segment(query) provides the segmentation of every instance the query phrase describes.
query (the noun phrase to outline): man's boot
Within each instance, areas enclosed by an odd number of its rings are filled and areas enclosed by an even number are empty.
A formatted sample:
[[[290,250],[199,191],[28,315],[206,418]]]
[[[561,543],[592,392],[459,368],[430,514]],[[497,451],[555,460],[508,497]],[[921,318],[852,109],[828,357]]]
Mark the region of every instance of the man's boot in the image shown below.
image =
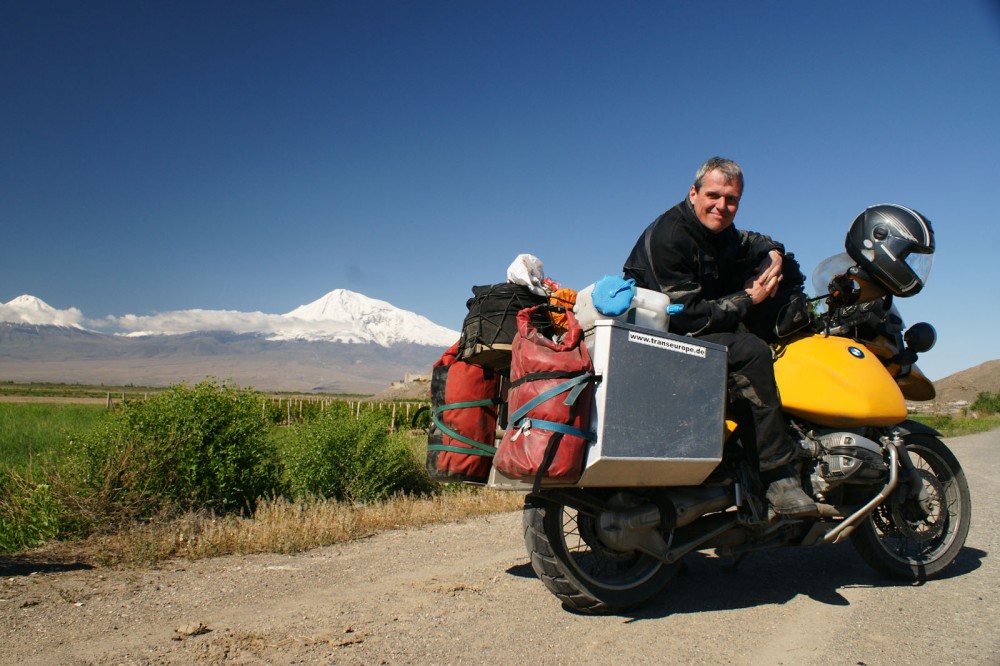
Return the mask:
[[[766,498],[775,513],[782,516],[795,517],[814,515],[818,515],[818,508],[815,503],[803,490],[798,475],[792,467],[784,467],[762,475],[765,482],[770,481],[766,493]]]

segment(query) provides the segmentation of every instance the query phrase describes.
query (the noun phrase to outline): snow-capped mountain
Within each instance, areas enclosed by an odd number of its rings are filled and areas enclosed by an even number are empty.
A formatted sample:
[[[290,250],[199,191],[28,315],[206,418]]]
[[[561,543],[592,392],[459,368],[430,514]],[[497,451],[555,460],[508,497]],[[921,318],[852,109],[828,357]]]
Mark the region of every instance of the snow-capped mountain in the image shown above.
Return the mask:
[[[404,343],[449,347],[459,337],[459,333],[436,324],[421,315],[394,307],[388,302],[371,298],[345,289],[335,289],[316,301],[299,307],[281,316],[283,320],[281,328],[270,335],[271,339],[331,340],[357,342],[373,342],[383,346]]]
[[[112,383],[163,386],[181,381],[199,381],[207,376],[224,378],[254,387],[281,390],[375,393],[409,373],[426,373],[444,349],[458,340],[459,333],[438,325],[421,316],[347,290],[337,289],[317,300],[284,314],[219,310],[182,310],[145,316],[129,315],[88,320],[77,308],[59,310],[32,296],[21,296],[0,307],[0,379],[73,383]]]
[[[75,308],[60,310],[52,307],[37,297],[26,295],[21,295],[5,304],[0,303],[0,322],[8,322],[18,324],[59,326],[69,328],[84,329],[80,322],[84,319],[81,311]]]
[[[133,337],[160,335],[179,335],[205,331],[223,331],[241,334],[257,334],[274,341],[288,340],[321,341],[349,343],[372,343],[387,347],[398,344],[411,344],[446,347],[458,339],[459,333],[436,324],[421,315],[397,308],[387,302],[375,299],[344,289],[336,289],[313,302],[299,307],[285,314],[197,309],[167,312],[140,316],[131,314],[86,322],[93,327]],[[33,325],[55,325],[83,329],[84,317],[78,309],[57,310],[36,297],[24,295],[0,306],[0,321]]]

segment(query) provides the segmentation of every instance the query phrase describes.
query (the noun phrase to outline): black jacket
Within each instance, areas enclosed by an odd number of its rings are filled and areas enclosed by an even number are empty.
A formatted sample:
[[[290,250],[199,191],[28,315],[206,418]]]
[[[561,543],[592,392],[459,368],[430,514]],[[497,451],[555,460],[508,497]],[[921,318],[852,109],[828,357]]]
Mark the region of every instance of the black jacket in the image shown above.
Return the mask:
[[[637,286],[662,292],[670,296],[671,303],[685,306],[682,311],[671,316],[669,326],[670,332],[693,335],[736,331],[754,303],[744,289],[744,285],[767,254],[774,249],[784,253],[783,246],[765,235],[739,230],[732,226],[717,234],[704,227],[697,218],[689,199],[685,197],[683,201],[654,220],[639,238],[623,268],[625,277],[636,279]]]

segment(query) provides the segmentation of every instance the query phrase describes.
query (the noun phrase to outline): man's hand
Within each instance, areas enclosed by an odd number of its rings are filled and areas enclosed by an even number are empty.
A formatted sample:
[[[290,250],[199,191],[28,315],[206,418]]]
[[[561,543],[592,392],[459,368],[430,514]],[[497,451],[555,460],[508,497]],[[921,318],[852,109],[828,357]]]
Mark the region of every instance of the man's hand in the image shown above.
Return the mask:
[[[762,261],[753,277],[749,279],[745,285],[745,290],[752,300],[754,304],[758,304],[767,298],[776,296],[779,285],[783,277],[782,268],[783,256],[776,250],[771,250],[766,258]]]

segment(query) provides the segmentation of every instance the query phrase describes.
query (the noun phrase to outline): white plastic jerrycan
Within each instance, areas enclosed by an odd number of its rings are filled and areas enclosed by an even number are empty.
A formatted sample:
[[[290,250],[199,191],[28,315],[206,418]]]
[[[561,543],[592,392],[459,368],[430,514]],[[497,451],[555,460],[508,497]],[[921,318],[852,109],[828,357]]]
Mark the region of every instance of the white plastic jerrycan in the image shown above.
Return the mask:
[[[670,303],[669,296],[661,292],[642,288],[637,288],[626,316],[626,321],[635,325],[667,333],[669,320],[668,310]]]

